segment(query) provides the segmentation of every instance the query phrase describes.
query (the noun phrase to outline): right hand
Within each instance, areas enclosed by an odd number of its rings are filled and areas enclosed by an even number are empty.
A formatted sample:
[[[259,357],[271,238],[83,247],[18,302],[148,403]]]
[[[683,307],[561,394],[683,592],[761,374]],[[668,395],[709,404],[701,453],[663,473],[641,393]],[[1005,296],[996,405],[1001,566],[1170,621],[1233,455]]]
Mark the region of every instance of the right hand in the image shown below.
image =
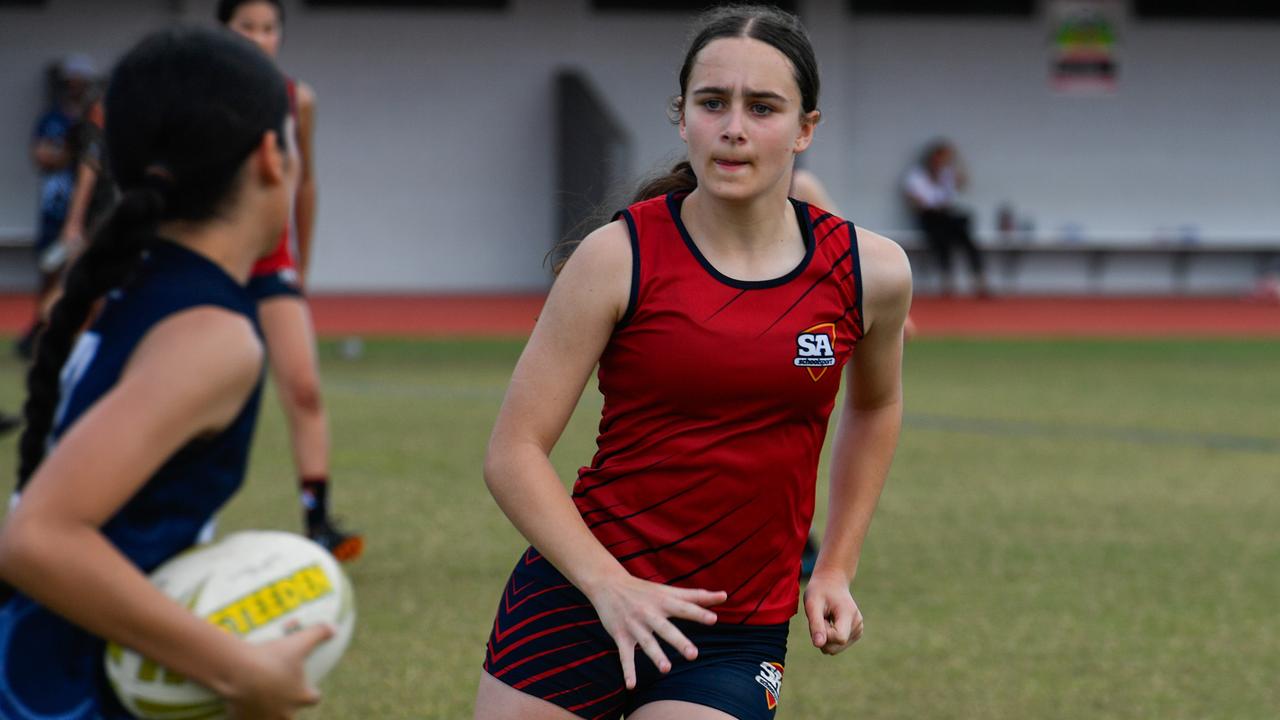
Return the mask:
[[[616,642],[627,689],[634,689],[636,684],[635,649],[638,644],[662,674],[671,670],[671,665],[656,639],[662,638],[690,662],[697,657],[697,648],[668,618],[679,618],[710,625],[716,623],[717,615],[706,608],[724,602],[727,598],[727,592],[673,587],[644,580],[625,574],[587,594],[605,629]]]
[[[328,625],[316,625],[271,642],[251,646],[249,658],[237,688],[227,698],[229,717],[238,720],[289,720],[301,708],[317,704],[320,699],[320,693],[305,680],[303,662],[318,645],[334,636],[334,629]]]

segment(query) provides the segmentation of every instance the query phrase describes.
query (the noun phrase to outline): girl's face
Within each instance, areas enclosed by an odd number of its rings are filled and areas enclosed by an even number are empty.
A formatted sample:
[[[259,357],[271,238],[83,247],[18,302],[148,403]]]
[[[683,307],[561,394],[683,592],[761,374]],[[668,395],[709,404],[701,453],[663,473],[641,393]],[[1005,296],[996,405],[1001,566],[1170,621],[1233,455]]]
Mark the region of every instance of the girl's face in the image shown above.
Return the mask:
[[[720,38],[709,43],[698,54],[688,80],[679,126],[700,188],[727,200],[746,200],[777,190],[784,195],[789,187],[795,155],[809,146],[819,114],[817,110],[805,114],[791,61],[777,49],[764,42],[749,38]]]
[[[278,52],[282,36],[282,28],[278,11],[271,2],[262,1],[244,3],[238,7],[228,23],[230,29],[250,40],[270,57],[275,58]]]

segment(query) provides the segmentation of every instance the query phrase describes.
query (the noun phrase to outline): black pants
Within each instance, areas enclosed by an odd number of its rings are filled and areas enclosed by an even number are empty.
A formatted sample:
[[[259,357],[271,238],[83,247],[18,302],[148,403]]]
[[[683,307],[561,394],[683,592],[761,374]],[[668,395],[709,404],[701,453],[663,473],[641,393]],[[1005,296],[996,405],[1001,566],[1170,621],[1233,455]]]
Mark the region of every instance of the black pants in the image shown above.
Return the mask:
[[[931,250],[937,260],[942,277],[943,288],[949,290],[951,283],[952,260],[951,256],[953,248],[958,248],[965,253],[974,280],[980,289],[985,289],[985,280],[982,254],[972,238],[970,217],[964,213],[944,208],[918,211],[916,218]]]

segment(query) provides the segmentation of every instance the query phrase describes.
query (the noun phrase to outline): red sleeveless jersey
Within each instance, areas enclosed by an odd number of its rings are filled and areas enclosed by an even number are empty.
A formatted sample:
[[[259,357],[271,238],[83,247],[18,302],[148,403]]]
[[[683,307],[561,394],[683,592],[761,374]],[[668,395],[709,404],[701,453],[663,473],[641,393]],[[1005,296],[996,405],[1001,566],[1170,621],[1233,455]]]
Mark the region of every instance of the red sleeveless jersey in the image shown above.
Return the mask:
[[[285,270],[291,270],[296,268],[296,263],[293,255],[290,232],[290,227],[287,223],[276,247],[268,254],[262,257],[256,262],[251,271],[251,276],[256,277],[273,274]],[[296,119],[298,115],[297,111],[296,90],[295,81],[291,78],[286,78],[286,84],[288,96],[290,114]]]
[[[622,213],[630,232],[634,260],[630,304],[601,357],[598,376],[604,404],[596,454],[590,466],[581,468],[573,492],[574,503],[596,537],[634,576],[677,586],[725,590],[729,600],[714,609],[723,623],[772,624],[786,622],[797,611],[801,554],[812,519],[818,461],[844,366],[862,335],[861,279],[853,224],[804,203],[792,200],[806,246],[804,261],[785,276],[769,281],[740,281],[722,275],[702,256],[679,218],[683,195],[675,194],[638,203]]]

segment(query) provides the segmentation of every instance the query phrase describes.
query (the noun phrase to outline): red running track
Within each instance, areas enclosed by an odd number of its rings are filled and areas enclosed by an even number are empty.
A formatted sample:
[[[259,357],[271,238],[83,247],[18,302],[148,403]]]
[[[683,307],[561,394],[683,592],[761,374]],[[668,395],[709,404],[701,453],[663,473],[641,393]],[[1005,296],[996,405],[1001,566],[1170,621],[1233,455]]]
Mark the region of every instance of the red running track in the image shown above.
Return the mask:
[[[1280,302],[1237,298],[1153,297],[1061,297],[1015,296],[988,299],[916,297],[911,314],[922,336],[983,337],[1161,337],[1182,338],[1215,337],[1280,338]],[[320,295],[310,298],[318,334],[330,337],[352,335],[402,337],[525,337],[532,328],[545,297],[540,294],[506,295]],[[0,332],[18,333],[29,323],[33,306],[29,297],[0,295]]]

